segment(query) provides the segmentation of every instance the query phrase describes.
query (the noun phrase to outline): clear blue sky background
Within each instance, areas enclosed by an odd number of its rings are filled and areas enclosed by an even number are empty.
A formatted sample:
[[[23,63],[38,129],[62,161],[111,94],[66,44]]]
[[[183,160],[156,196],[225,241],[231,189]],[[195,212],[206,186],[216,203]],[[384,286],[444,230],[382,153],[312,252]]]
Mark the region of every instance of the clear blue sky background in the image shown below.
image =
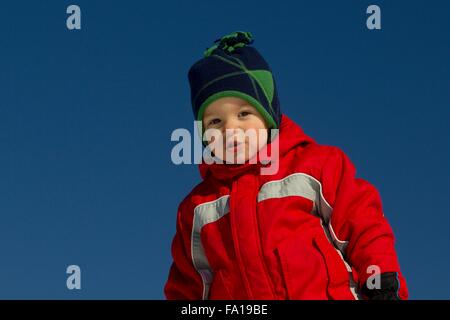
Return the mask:
[[[170,133],[177,128],[193,128],[187,77],[187,70],[219,36],[237,30],[251,31],[255,38],[255,45],[270,63],[275,74],[283,110],[319,143],[340,146],[356,164],[358,176],[371,181],[380,190],[385,213],[394,228],[401,265],[413,299],[450,298],[450,214],[448,206],[450,168],[450,36],[449,1],[185,1],[0,1],[0,298],[49,299],[161,299],[171,260],[170,249],[178,204],[199,180],[197,165],[176,166],[171,163],[170,152],[175,143],[170,141]],[[66,27],[66,7],[77,3],[82,9],[82,30],[69,32]],[[369,31],[366,27],[366,7],[371,4],[380,5],[382,12],[382,31]],[[66,266],[78,264],[82,271],[82,290],[69,291],[66,287]]]

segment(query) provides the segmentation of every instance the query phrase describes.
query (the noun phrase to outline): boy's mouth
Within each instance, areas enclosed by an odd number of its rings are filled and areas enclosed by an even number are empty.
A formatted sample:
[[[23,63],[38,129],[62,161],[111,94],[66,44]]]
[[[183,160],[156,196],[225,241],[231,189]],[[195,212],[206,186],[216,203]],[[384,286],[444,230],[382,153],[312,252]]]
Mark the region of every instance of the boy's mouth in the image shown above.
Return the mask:
[[[244,143],[236,141],[231,141],[233,142],[228,143],[226,148],[227,150],[231,150],[235,151]]]

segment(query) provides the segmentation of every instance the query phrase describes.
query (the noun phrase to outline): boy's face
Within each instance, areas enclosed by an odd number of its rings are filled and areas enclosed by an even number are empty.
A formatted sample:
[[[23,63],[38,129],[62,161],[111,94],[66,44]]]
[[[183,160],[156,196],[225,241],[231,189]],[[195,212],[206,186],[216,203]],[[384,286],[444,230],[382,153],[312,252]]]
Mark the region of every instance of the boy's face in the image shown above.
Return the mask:
[[[212,129],[218,129],[221,133],[221,143],[214,143],[211,148],[215,156],[228,163],[237,163],[238,156],[246,161],[254,156],[260,149],[266,145],[268,134],[268,127],[265,121],[256,108],[243,99],[236,97],[223,97],[211,103],[205,110],[203,117],[203,126],[205,130]],[[207,143],[215,141],[213,136]],[[213,147],[217,145],[221,147]]]

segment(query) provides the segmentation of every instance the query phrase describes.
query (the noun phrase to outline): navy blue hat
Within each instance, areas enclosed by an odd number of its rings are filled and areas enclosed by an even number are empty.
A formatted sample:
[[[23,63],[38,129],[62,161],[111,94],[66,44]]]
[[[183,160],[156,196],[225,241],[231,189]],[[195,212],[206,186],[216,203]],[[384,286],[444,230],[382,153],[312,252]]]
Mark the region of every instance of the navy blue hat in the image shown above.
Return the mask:
[[[249,45],[254,42],[250,32],[236,31],[215,41],[215,44],[204,52],[204,57],[198,61],[190,68],[188,75],[191,91],[191,101],[195,119],[201,121],[206,107],[218,98],[229,96],[238,97],[245,100],[255,107],[267,122],[269,128],[279,128],[281,118],[280,107],[274,77],[268,64],[255,48]]]

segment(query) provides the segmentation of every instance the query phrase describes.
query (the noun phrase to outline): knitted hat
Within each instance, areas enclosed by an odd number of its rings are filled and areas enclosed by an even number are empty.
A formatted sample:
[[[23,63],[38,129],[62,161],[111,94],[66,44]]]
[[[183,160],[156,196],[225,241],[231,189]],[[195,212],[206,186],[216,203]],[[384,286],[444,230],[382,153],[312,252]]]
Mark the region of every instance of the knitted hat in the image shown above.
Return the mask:
[[[280,107],[274,77],[268,64],[255,48],[249,45],[254,42],[250,32],[237,31],[215,40],[215,44],[204,52],[204,57],[192,65],[188,73],[191,91],[191,101],[195,119],[201,122],[206,107],[214,101],[222,97],[238,97],[245,100],[256,108],[265,120],[270,128],[279,128],[281,118]]]

